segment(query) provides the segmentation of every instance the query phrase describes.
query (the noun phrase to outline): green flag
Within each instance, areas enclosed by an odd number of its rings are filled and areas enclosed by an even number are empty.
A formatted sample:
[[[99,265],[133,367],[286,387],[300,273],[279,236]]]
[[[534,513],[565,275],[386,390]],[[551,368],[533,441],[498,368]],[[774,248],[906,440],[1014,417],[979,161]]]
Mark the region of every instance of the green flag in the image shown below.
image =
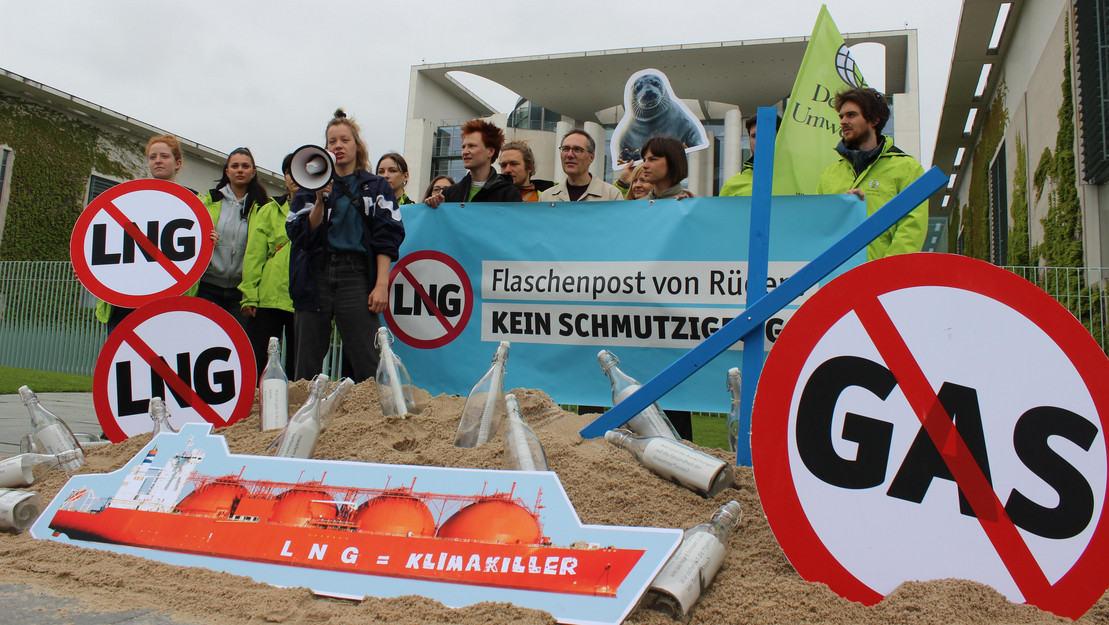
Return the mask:
[[[837,93],[856,86],[866,86],[863,76],[850,55],[843,39],[824,4],[822,5],[805,53],[776,138],[773,193],[779,195],[812,194],[815,190],[822,172],[839,158],[833,149],[839,141],[839,117],[832,104]]]

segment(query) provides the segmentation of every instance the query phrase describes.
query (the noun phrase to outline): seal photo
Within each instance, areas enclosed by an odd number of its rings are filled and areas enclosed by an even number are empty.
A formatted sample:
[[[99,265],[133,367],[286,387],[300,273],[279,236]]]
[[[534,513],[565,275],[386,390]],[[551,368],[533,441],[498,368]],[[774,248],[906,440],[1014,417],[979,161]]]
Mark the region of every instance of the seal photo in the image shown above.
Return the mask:
[[[644,69],[632,75],[626,84],[624,100],[625,114],[615,130],[611,144],[612,160],[619,165],[640,160],[639,150],[648,138],[658,136],[671,136],[678,139],[685,146],[687,153],[707,146],[707,136],[702,124],[692,112],[674,93],[667,77],[658,69]]]

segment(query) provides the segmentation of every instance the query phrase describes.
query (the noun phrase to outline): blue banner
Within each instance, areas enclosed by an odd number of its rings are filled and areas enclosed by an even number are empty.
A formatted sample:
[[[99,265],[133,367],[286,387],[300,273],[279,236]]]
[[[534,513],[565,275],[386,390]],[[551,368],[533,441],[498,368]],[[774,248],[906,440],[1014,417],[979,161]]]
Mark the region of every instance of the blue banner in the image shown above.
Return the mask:
[[[608,348],[620,358],[624,372],[644,382],[744,310],[747,290],[750,199],[729,197],[602,203],[444,204],[433,210],[422,204],[403,207],[407,236],[390,278],[390,306],[384,317],[398,341],[395,346],[416,385],[432,393],[467,394],[489,365],[499,340],[512,342],[504,388],[539,388],[561,404],[610,405],[610,384],[597,365],[597,351]],[[772,204],[767,289],[773,289],[865,219],[865,204],[849,196],[775,196]],[[663,408],[727,413],[731,398],[724,385],[727,369],[740,365],[741,342],[660,400]],[[796,308],[815,291],[814,287],[766,322],[768,350]],[[863,251],[825,278],[822,284],[866,260]]]

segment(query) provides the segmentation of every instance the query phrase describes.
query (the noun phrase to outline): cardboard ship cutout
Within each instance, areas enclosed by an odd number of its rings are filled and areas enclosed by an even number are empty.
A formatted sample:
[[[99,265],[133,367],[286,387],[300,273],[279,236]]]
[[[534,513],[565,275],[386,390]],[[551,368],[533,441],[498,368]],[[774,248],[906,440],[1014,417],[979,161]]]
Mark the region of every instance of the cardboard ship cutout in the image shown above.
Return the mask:
[[[31,536],[169,562],[241,574],[278,586],[307,586],[320,594],[355,599],[420,594],[456,607],[484,601],[505,601],[549,612],[564,623],[620,623],[682,538],[680,530],[582,526],[555,473],[459,469],[230,455],[223,437],[210,434],[211,425],[189,423],[176,435],[158,435],[123,468],[111,474],[74,476],[32,527]]]

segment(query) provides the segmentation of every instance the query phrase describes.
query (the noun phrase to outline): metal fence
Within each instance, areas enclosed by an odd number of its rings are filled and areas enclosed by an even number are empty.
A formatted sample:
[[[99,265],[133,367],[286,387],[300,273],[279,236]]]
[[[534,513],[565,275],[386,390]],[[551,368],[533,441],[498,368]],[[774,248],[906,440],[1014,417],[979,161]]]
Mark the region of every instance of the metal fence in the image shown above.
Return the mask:
[[[106,337],[106,326],[95,319],[96,300],[78,281],[69,262],[61,261],[0,261],[0,366],[93,376],[97,358]],[[331,348],[324,362],[323,371],[336,380],[341,374],[341,344],[337,332],[333,332]]]
[[[1107,354],[1109,354],[1109,332],[1107,328],[1109,318],[1109,295],[1107,291],[1109,276],[1109,268],[1101,267],[1068,268],[1052,267],[1010,266],[1004,268],[1017,274],[1039,287],[1070,311],[1087,329]]]
[[[69,262],[60,261],[2,261],[0,265],[0,366],[88,375],[92,375],[98,354],[106,336],[104,325],[95,321],[94,312],[96,301],[78,282]],[[1109,296],[1107,292],[1108,268],[1004,267],[1037,285],[1058,301],[1080,320],[1104,349],[1109,348]],[[331,349],[322,369],[333,379],[339,378],[341,370],[341,343],[337,334],[333,332]]]

